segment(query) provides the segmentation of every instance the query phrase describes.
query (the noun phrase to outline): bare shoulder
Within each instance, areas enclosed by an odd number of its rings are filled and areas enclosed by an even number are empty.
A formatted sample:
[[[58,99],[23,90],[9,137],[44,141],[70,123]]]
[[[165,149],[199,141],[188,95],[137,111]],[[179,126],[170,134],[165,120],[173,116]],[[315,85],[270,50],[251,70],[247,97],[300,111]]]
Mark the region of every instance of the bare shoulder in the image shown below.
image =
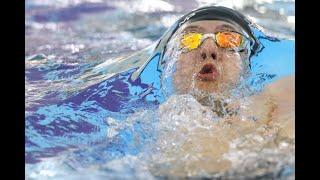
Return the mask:
[[[241,109],[242,115],[248,117],[254,117],[261,122],[268,124],[281,121],[288,119],[294,120],[295,96],[295,76],[289,76],[279,79],[274,82],[267,85],[261,93],[251,96],[246,98],[245,103],[246,101],[246,107]]]
[[[281,102],[289,103],[294,104],[295,90],[295,76],[288,76],[283,78],[282,78],[266,86],[264,93],[274,98],[276,101]]]

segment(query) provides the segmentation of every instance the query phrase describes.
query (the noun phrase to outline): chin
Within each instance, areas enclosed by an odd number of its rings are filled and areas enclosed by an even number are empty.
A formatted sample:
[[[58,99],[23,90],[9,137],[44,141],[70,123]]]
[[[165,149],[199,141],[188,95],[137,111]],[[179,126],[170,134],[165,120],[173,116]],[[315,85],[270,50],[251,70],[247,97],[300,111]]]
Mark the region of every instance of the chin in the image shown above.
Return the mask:
[[[195,87],[198,91],[209,92],[209,93],[212,92],[216,92],[220,91],[219,84],[215,82],[210,82],[202,81],[198,80],[196,83],[196,87]]]
[[[227,93],[232,89],[236,87],[235,83],[227,82],[225,82],[219,78],[218,78],[214,81],[205,81],[197,80],[194,89],[195,87],[195,91],[198,91],[204,93],[223,93],[223,94]]]

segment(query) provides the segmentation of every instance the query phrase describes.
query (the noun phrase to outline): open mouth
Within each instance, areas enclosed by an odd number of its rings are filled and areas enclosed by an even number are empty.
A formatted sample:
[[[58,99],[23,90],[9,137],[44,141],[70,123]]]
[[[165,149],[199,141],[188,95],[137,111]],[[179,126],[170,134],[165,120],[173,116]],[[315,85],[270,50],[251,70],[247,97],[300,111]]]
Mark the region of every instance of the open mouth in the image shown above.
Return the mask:
[[[200,80],[205,81],[212,81],[216,80],[217,76],[218,76],[218,72],[215,66],[211,63],[207,64],[206,63],[198,73],[197,76]]]

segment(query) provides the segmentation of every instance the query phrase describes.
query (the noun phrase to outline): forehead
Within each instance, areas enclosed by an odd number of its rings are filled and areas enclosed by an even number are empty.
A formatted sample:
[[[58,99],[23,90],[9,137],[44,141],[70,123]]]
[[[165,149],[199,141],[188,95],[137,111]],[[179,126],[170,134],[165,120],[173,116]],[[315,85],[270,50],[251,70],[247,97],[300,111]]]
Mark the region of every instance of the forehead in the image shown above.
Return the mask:
[[[200,21],[188,23],[184,24],[179,30],[179,32],[182,32],[190,30],[200,31],[204,33],[213,33],[219,30],[230,30],[239,32],[243,32],[242,28],[238,25],[236,24],[232,24],[224,21],[218,20],[203,20],[205,21]]]

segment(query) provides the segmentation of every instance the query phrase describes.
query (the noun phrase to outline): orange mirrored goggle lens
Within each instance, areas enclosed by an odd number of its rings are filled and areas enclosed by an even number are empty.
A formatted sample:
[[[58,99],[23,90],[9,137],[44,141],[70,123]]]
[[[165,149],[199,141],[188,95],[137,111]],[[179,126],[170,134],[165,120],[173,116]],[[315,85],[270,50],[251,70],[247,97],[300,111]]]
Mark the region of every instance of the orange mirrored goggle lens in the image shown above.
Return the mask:
[[[234,32],[220,32],[216,34],[216,41],[219,46],[223,48],[236,48],[241,46],[243,38],[242,35]]]

